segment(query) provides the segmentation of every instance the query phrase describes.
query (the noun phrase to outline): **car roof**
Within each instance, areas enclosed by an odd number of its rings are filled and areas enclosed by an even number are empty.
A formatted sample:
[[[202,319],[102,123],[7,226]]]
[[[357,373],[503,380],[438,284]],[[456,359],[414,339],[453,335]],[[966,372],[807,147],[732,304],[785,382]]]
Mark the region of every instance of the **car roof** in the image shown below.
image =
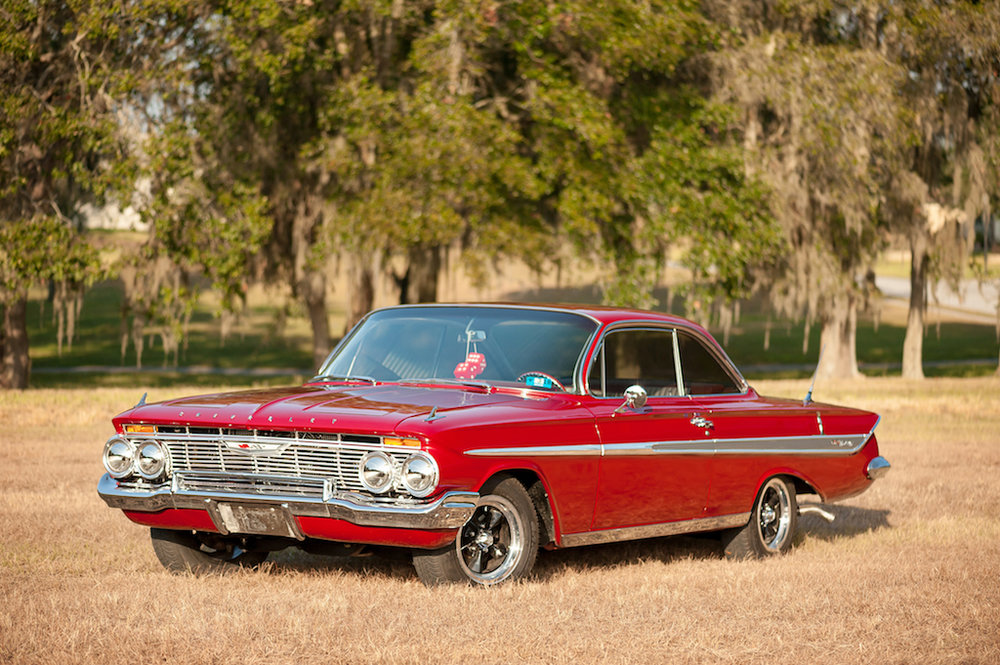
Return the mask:
[[[381,309],[453,307],[497,307],[517,309],[540,309],[554,311],[571,312],[586,316],[604,325],[627,321],[645,321],[692,327],[702,329],[702,327],[687,319],[670,314],[630,308],[574,303],[537,303],[515,302],[480,302],[446,302],[398,305]]]

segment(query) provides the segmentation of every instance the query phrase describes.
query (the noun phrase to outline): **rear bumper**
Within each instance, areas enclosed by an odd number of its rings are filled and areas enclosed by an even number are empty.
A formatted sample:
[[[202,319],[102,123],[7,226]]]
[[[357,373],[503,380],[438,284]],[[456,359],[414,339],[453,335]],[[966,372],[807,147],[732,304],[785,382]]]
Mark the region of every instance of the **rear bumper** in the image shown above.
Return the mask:
[[[207,511],[220,534],[229,532],[224,519],[220,518],[219,504],[259,504],[279,507],[295,518],[325,518],[347,522],[356,526],[424,530],[447,530],[459,528],[471,517],[478,503],[479,495],[473,492],[448,492],[432,502],[415,504],[389,504],[366,501],[365,497],[343,493],[326,499],[213,492],[187,492],[166,486],[143,490],[121,487],[118,481],[106,474],[99,480],[98,493],[108,506],[129,512],[152,513],[173,509]]]
[[[874,480],[883,476],[890,470],[891,466],[887,459],[881,456],[877,456],[871,459],[866,468],[866,474],[867,478]]]

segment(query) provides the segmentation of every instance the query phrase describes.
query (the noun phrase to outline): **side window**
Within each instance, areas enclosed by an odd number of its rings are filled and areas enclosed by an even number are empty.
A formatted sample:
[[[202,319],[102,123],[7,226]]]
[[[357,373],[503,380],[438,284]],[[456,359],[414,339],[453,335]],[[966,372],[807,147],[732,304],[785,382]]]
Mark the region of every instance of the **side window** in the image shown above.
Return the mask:
[[[741,388],[710,351],[704,346],[702,342],[686,332],[678,331],[678,338],[685,392],[692,395],[731,394],[742,392]]]
[[[678,395],[673,348],[673,331],[664,329],[614,330],[604,338],[603,344],[592,365],[588,381],[591,394],[602,397],[620,397],[625,389],[634,384],[641,385],[650,396],[661,396]]]

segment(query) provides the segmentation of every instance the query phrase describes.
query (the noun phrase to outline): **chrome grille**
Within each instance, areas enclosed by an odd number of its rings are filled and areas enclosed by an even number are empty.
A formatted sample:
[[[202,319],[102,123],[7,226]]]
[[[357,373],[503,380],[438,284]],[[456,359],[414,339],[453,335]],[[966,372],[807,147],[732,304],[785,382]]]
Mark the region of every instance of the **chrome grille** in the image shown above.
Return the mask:
[[[326,498],[326,483],[323,479],[301,478],[295,477],[289,478],[270,476],[257,476],[185,472],[178,475],[178,489],[196,492],[227,492],[247,495],[254,494],[300,498],[304,497],[320,499]]]
[[[324,498],[326,491],[347,491],[368,494],[358,479],[358,466],[363,455],[370,450],[384,450],[400,465],[414,450],[383,445],[382,437],[346,434],[173,426],[159,426],[157,433],[146,436],[129,435],[135,442],[144,438],[155,438],[164,444],[169,452],[172,472],[177,476],[180,489],[189,490]]]

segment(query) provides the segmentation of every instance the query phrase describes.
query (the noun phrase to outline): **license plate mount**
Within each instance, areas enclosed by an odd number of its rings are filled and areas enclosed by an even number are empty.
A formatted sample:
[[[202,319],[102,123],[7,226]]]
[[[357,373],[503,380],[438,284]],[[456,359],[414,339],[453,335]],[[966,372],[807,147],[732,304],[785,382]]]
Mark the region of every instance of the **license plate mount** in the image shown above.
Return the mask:
[[[297,522],[286,505],[220,502],[211,502],[209,510],[214,522],[221,532],[228,534],[244,534],[286,537],[302,540],[304,537]]]

